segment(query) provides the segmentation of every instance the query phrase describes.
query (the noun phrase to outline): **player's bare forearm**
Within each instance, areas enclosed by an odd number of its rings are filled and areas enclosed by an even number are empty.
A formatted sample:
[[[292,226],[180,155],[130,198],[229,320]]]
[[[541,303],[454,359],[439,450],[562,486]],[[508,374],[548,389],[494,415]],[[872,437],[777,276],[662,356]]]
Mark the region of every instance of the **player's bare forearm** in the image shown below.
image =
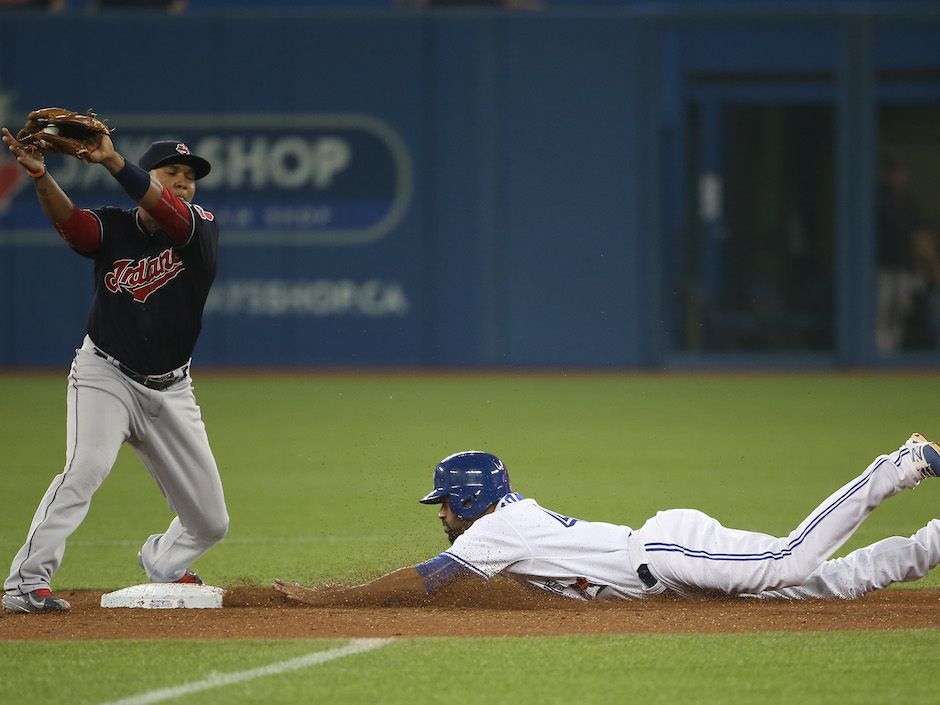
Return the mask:
[[[51,175],[47,173],[41,178],[35,180],[36,192],[41,206],[48,219],[54,224],[61,224],[68,220],[73,214],[75,207],[71,200],[58,185]]]
[[[274,589],[294,601],[315,606],[379,606],[391,604],[410,603],[427,600],[428,594],[420,575],[413,566],[399,569],[367,583],[350,587],[336,586],[326,586],[311,588],[280,580],[275,580]]]
[[[46,215],[53,224],[58,224],[66,221],[73,214],[74,206],[72,202],[46,170],[42,154],[37,150],[30,150],[23,146],[5,126],[2,130],[2,140],[20,164],[33,178],[38,199],[42,208]]]

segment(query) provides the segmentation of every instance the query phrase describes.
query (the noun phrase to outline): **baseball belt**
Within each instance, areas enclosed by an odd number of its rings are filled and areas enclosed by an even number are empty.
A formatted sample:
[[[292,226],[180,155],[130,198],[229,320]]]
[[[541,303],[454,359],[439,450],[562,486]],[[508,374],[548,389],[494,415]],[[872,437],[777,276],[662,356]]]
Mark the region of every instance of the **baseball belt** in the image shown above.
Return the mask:
[[[138,373],[98,348],[94,346],[93,351],[95,355],[104,359],[114,366],[127,377],[141,385],[156,391],[163,391],[182,380],[187,373],[188,365],[160,375],[145,375]]]
[[[662,584],[651,572],[647,564],[642,564],[637,567],[636,571],[638,576],[646,588],[648,594],[655,595],[661,594],[667,590],[666,585]]]

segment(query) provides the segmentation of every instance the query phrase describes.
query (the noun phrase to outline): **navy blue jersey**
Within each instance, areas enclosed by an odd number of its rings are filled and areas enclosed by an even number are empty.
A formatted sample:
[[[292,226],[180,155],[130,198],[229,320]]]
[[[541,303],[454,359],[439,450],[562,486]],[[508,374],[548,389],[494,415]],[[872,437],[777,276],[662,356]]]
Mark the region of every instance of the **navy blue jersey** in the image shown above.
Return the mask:
[[[100,249],[84,255],[95,261],[95,295],[88,321],[87,333],[97,346],[133,370],[143,374],[161,374],[182,366],[189,360],[201,329],[203,309],[216,272],[219,235],[217,223],[211,213],[190,204],[194,229],[184,245],[176,245],[162,229],[148,234],[137,219],[137,209],[125,210],[109,207],[89,211],[100,220],[102,233]]]

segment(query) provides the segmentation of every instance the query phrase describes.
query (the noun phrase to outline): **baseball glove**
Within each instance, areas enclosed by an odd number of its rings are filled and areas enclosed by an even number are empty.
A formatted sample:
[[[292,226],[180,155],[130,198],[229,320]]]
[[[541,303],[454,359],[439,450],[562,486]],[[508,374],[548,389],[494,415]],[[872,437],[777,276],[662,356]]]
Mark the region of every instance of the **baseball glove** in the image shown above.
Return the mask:
[[[84,114],[61,108],[44,108],[29,113],[26,123],[17,135],[17,140],[29,149],[43,152],[50,150],[83,159],[93,150],[99,146],[104,135],[110,135],[110,130],[104,121],[99,120],[94,112],[90,109]]]

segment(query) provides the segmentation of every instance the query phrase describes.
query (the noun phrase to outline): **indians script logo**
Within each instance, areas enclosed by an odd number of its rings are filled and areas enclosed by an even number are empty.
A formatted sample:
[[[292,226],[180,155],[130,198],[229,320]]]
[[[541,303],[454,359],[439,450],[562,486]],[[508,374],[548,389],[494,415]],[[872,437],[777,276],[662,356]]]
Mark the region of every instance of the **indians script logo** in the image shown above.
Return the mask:
[[[183,263],[174,251],[169,248],[154,257],[149,257],[138,260],[123,259],[114,261],[112,271],[105,276],[104,283],[110,292],[117,293],[123,290],[131,294],[134,300],[143,304],[150,295],[173,279],[185,269]]]

